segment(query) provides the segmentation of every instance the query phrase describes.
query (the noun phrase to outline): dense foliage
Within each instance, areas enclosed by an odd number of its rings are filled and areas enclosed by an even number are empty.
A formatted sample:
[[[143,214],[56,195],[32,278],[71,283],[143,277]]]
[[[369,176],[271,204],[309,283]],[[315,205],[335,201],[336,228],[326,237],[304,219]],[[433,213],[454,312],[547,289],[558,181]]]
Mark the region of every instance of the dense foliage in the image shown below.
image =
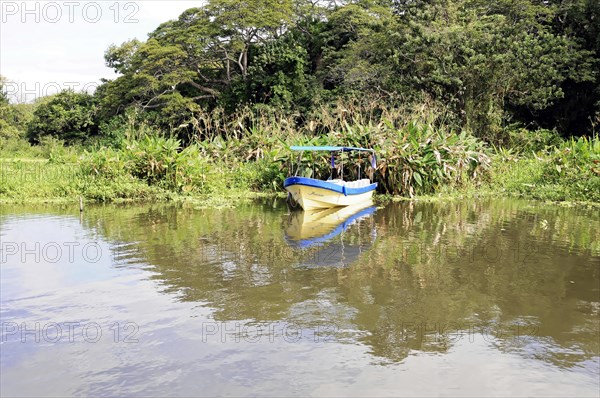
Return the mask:
[[[150,33],[147,41],[132,40],[106,50],[106,62],[121,76],[104,84],[97,93],[105,119],[120,114],[130,107],[143,109],[147,117],[162,128],[175,131],[185,140],[204,137],[210,129],[200,115],[220,108],[228,114],[242,105],[264,105],[298,114],[297,124],[310,123],[312,110],[341,99],[360,98],[388,104],[418,103],[431,98],[447,112],[445,123],[456,129],[466,128],[485,140],[501,143],[507,139],[506,130],[518,126],[555,129],[563,135],[582,135],[593,131],[600,118],[600,7],[595,0],[502,0],[491,3],[483,0],[429,0],[407,1],[365,0],[338,2],[326,7],[323,2],[263,0],[249,4],[236,0],[210,0],[206,6],[187,10],[177,20],[166,22]]]
[[[0,139],[13,138],[22,138],[23,135],[31,118],[33,106],[32,104],[10,104],[9,99],[4,90],[5,79],[0,75]]]
[[[28,124],[28,135],[30,140],[34,142],[39,142],[40,138],[44,136],[53,136],[64,140],[68,142],[81,141],[95,135],[97,131],[96,110],[95,100],[93,96],[86,93],[76,93],[72,91],[63,91],[53,96],[46,98],[37,105],[33,113],[32,119]]]

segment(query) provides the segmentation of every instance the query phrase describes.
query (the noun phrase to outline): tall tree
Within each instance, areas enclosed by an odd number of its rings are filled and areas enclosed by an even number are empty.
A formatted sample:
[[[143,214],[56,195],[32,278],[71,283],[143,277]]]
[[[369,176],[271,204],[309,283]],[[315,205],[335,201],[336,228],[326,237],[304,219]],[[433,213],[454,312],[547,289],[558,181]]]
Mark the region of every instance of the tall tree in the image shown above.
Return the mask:
[[[236,0],[212,0],[205,7],[188,9],[177,20],[164,23],[149,35],[148,41],[141,43],[135,40],[124,43],[120,46],[110,46],[105,55],[107,64],[121,74],[114,84],[107,83],[107,87],[99,91],[106,96],[126,89],[126,95],[117,95],[125,102],[136,105],[144,109],[154,109],[166,106],[169,101],[186,102],[189,108],[195,103],[212,106],[239,80],[245,80],[249,71],[249,52],[252,45],[266,42],[280,36],[285,30],[286,24],[291,20],[292,4],[290,0],[266,0],[247,2]]]
[[[577,135],[590,134],[600,126],[600,2],[593,0],[552,0],[553,4],[556,10],[553,22],[554,34],[570,37],[586,53],[581,53],[587,63],[591,66],[585,74],[580,73],[581,69],[577,64],[572,64],[572,71],[560,86],[565,95],[547,108],[537,111],[524,108],[517,108],[513,111],[525,120],[535,123],[547,128],[555,128],[566,135]]]
[[[384,35],[364,35],[353,42],[347,55],[355,66],[367,60],[376,70],[384,65],[389,65],[387,89],[399,93],[414,93],[424,91],[448,106],[460,119],[460,123],[475,131],[482,137],[495,139],[503,122],[510,119],[510,108],[521,107],[537,111],[546,109],[564,96],[562,85],[567,79],[588,80],[593,78],[593,65],[590,61],[590,54],[571,37],[553,32],[552,23],[557,9],[544,1],[520,0],[499,0],[491,3],[483,0],[423,0],[418,2],[396,1],[394,8],[398,23],[388,25]],[[367,48],[378,48],[376,57],[367,52]]]
[[[214,23],[220,28],[220,33],[217,37],[226,56],[227,67],[230,68],[230,63],[235,63],[239,69],[244,80],[248,73],[248,53],[251,45],[257,42],[266,41],[272,38],[276,38],[284,32],[292,18],[293,4],[291,0],[256,0],[252,1],[230,0],[210,0],[206,9],[214,19]]]

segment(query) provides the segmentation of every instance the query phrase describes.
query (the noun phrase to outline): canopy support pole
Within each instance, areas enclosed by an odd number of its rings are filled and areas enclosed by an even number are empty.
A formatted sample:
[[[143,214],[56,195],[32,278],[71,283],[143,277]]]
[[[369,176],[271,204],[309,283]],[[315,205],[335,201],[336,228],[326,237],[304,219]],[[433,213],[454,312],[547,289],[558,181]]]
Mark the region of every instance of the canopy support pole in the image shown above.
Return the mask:
[[[294,175],[295,176],[297,176],[299,171],[302,157],[304,151],[300,151],[299,158],[298,156],[298,161],[296,171]]]

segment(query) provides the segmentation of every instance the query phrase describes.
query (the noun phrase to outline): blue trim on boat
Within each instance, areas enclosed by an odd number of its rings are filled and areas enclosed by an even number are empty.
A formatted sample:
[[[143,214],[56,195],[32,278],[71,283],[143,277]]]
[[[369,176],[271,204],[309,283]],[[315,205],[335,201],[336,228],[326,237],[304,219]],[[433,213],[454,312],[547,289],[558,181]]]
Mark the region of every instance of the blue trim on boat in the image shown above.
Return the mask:
[[[349,195],[356,195],[375,190],[378,184],[376,183],[372,183],[364,187],[354,188],[348,187],[330,182],[311,178],[303,177],[290,177],[285,179],[284,184],[284,188],[293,185],[301,185],[313,187],[320,188],[343,194],[346,196]]]
[[[287,243],[301,249],[305,249],[314,246],[323,244],[343,232],[358,219],[365,217],[372,214],[378,209],[375,205],[364,209],[350,216],[342,222],[332,231],[324,235],[312,238],[299,240],[293,240],[286,235],[285,238]]]

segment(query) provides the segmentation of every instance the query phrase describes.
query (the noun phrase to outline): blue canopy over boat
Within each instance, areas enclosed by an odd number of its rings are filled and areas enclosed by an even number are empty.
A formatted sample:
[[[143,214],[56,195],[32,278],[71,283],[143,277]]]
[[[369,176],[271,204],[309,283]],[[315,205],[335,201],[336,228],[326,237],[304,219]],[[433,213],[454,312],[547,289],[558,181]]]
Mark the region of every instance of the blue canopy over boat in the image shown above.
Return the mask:
[[[374,150],[372,149],[354,147],[332,146],[291,146],[290,149],[296,151],[341,151],[345,152],[354,151],[365,151],[374,152]]]
[[[334,156],[333,152],[339,151],[343,152],[358,151],[366,151],[372,153],[371,165],[375,170],[377,167],[377,163],[375,151],[372,149],[363,148],[355,147],[331,146],[290,146],[290,149],[294,151],[328,151],[332,152],[331,166],[334,167]]]

